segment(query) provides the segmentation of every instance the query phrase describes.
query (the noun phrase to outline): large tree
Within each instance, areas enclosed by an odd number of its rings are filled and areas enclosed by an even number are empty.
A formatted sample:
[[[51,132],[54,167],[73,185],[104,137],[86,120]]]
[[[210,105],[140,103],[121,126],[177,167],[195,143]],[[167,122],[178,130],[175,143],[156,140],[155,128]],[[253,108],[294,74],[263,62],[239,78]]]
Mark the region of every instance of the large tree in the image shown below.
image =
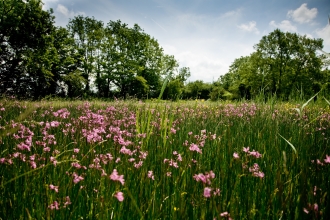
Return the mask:
[[[258,44],[254,47],[256,51],[249,56],[236,59],[230,67],[229,71],[221,80],[224,88],[241,98],[249,98],[250,95],[255,96],[261,93],[263,94],[276,95],[284,99],[288,99],[294,92],[299,90],[299,93],[308,96],[319,91],[324,80],[324,78],[321,72],[322,60],[316,51],[322,48],[322,39],[311,39],[305,36],[301,36],[295,33],[284,33],[277,29],[268,35],[263,37]]]
[[[0,2],[0,90],[0,94],[14,94],[23,97],[31,97],[36,98],[45,95],[44,92],[48,90],[53,76],[50,70],[54,49],[52,45],[52,34],[54,30],[54,18],[51,11],[42,11],[42,2],[39,0],[31,0],[27,1],[19,0],[7,0]]]
[[[100,60],[101,42],[103,38],[104,27],[103,26],[103,22],[96,20],[93,16],[92,18],[79,15],[70,20],[67,28],[70,34],[75,40],[75,44],[77,49],[83,58],[82,63],[81,71],[86,83],[85,89],[85,93],[88,94],[91,92],[91,83],[95,77],[99,79],[100,69]],[[99,84],[96,85],[99,87]]]

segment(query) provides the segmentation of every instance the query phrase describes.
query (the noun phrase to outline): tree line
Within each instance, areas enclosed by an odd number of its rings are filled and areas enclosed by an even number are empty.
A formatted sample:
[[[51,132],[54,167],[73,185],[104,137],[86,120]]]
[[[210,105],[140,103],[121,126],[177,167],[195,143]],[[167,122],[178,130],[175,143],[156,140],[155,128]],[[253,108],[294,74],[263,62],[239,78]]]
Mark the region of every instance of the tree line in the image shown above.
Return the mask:
[[[53,10],[44,11],[40,0],[8,0],[0,2],[0,95],[14,95],[21,98],[28,98],[37,99],[53,95],[65,97],[90,97],[111,98],[116,97],[157,98],[163,89],[163,99],[209,99],[213,100],[226,99],[251,99],[261,94],[275,96],[285,100],[298,93],[307,96],[314,94],[322,89],[330,91],[329,86],[330,82],[329,59],[317,52],[323,48],[322,39],[313,39],[293,33],[284,33],[277,29],[261,39],[259,43],[254,46],[255,52],[247,56],[235,59],[227,73],[219,78],[216,82],[207,83],[200,80],[186,83],[190,75],[189,67],[179,68],[179,63],[174,56],[165,54],[158,41],[149,35],[136,23],[132,28],[119,20],[115,21],[110,21],[106,24],[93,18],[80,15],[70,19],[66,27],[59,27],[55,26]]]

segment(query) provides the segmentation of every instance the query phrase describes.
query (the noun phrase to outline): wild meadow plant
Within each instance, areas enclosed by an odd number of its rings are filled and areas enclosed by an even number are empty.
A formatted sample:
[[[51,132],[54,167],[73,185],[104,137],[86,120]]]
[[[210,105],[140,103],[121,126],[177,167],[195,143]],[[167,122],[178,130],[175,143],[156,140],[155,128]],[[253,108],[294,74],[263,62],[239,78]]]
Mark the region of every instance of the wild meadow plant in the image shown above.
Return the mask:
[[[1,100],[0,108],[0,219],[328,219],[330,215],[329,191],[330,187],[330,106],[317,105],[305,106],[301,113],[294,109],[300,107],[286,102],[271,105],[248,102],[228,103],[186,102],[173,103],[169,102],[149,102],[117,101],[108,103],[104,102],[21,102],[13,100]]]

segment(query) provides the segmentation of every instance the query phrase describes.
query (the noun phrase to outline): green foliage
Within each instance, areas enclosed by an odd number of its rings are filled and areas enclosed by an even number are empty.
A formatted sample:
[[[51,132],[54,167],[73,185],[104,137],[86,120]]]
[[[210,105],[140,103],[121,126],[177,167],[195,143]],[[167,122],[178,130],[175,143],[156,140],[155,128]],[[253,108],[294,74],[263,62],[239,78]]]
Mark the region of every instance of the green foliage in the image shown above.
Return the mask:
[[[0,23],[0,60],[2,61],[0,64],[0,94],[14,94],[21,97],[30,97],[37,98],[45,95],[50,85],[53,76],[50,70],[52,63],[52,57],[54,53],[52,34],[54,30],[54,18],[51,11],[42,11],[42,2],[39,0],[24,1],[20,0],[8,0],[0,2],[0,13],[1,18]]]
[[[286,100],[290,97],[290,94],[298,89],[303,93],[305,98],[319,92],[326,79],[322,73],[321,69],[322,65],[322,61],[321,57],[317,55],[316,51],[323,47],[321,39],[311,39],[305,36],[301,36],[295,33],[284,33],[277,29],[268,35],[263,37],[255,47],[256,51],[249,56],[236,59],[230,67],[229,73],[219,79],[225,89],[241,98],[249,99],[258,95],[262,90],[263,94],[271,95],[275,95],[280,98]]]

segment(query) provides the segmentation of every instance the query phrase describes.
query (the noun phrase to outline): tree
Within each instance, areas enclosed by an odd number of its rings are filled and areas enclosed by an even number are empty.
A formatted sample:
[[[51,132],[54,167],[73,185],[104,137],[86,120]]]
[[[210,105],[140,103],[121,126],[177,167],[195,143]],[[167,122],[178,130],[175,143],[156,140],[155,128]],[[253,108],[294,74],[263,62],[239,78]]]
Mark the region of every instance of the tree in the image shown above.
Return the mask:
[[[230,92],[239,98],[245,98],[249,99],[252,96],[256,96],[261,93],[262,94],[275,95],[284,99],[288,99],[291,94],[298,89],[300,93],[309,96],[313,95],[320,90],[322,83],[324,83],[324,78],[321,73],[322,59],[317,55],[316,50],[323,47],[322,43],[322,39],[311,39],[305,36],[301,36],[295,33],[284,33],[277,29],[261,39],[259,43],[254,47],[256,51],[249,56],[243,57],[236,59],[230,67],[229,72],[224,76],[220,78],[223,88]]]
[[[100,51],[100,47],[103,36],[103,21],[97,21],[93,16],[92,18],[79,15],[70,20],[67,28],[72,37],[75,39],[75,44],[77,49],[83,58],[82,65],[82,76],[84,77],[86,85],[85,88],[85,93],[87,94],[91,93],[91,84],[93,76],[98,79],[100,78],[100,63],[99,59]],[[97,86],[100,87],[100,86],[97,82]],[[95,71],[97,74],[95,76]]]
[[[301,36],[295,33],[290,33],[288,32],[284,33],[277,29],[268,35],[263,37],[259,43],[255,47],[256,51],[267,68],[264,69],[265,79],[270,86],[270,90],[272,94],[276,94],[283,97],[286,100],[295,87],[302,88],[305,94],[309,96],[316,92],[312,90],[313,84],[320,83],[320,75],[321,61],[320,57],[316,55],[316,50],[323,47],[322,39],[311,39],[305,36]]]
[[[84,58],[76,49],[75,45],[75,41],[70,35],[67,29],[60,27],[56,27],[54,34],[54,42],[53,42],[56,52],[54,55],[53,60],[51,71],[53,75],[53,80],[51,84],[50,90],[50,94],[65,95],[72,97],[80,96],[83,92],[86,84],[86,79],[82,76],[82,72],[80,67],[82,66],[82,62]]]
[[[54,18],[51,11],[42,11],[42,2],[38,0],[22,1],[24,0],[7,0],[0,3],[0,17],[1,15],[0,25],[0,94],[14,94],[21,97],[30,97],[37,98],[44,95],[44,91],[48,91],[53,76],[50,70],[54,49],[52,45],[52,34],[54,30]]]

